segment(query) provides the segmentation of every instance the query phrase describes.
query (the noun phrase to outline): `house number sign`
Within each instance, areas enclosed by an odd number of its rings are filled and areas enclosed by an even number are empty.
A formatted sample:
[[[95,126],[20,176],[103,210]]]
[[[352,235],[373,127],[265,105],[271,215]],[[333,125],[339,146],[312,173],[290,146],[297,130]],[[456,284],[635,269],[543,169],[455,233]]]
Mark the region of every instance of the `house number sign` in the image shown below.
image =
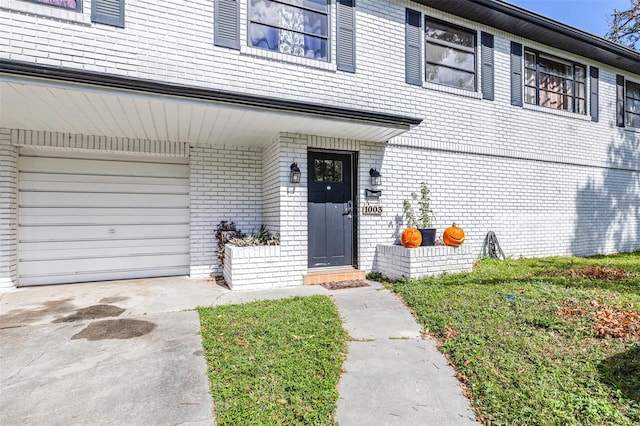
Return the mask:
[[[375,205],[365,204],[363,207],[363,215],[381,215],[383,211],[383,207],[379,205]]]

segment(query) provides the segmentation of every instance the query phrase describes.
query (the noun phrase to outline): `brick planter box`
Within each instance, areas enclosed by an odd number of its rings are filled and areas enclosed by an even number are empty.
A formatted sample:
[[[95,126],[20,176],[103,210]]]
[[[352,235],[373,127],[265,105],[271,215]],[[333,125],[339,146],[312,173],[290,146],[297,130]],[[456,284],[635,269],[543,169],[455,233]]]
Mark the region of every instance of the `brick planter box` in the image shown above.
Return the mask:
[[[447,246],[437,246],[419,247],[410,249],[397,245],[378,245],[376,249],[378,272],[391,279],[396,280],[403,277],[414,279],[448,273],[467,272],[471,270],[476,257],[470,246],[451,247]]]
[[[302,284],[302,276],[297,283],[292,276],[291,269],[288,264],[281,256],[281,247],[277,245],[267,246],[239,247],[228,244],[225,247],[225,254],[223,275],[226,282],[232,290],[252,290],[276,288]]]

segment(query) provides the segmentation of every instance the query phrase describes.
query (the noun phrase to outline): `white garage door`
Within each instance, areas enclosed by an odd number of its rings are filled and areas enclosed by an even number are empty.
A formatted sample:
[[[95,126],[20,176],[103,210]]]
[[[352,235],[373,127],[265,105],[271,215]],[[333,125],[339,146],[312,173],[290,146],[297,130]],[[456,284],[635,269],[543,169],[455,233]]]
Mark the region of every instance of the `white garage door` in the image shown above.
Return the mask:
[[[19,161],[19,285],[23,286],[176,275],[189,274],[189,167],[186,159],[178,158],[82,153],[22,148]]]

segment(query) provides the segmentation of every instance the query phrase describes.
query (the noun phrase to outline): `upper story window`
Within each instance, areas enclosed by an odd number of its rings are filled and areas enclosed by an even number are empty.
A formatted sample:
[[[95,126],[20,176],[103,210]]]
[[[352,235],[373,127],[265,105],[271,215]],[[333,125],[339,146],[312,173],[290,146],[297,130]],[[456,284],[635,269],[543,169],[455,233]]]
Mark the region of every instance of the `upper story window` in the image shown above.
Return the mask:
[[[426,81],[434,83],[471,91],[476,91],[476,32],[426,17],[425,22],[426,54]]]
[[[628,81],[626,82],[625,101],[625,106],[624,110],[625,114],[625,125],[629,127],[640,128],[640,84]]]
[[[329,11],[328,0],[251,0],[249,16],[249,42],[251,46],[291,55],[326,61],[329,61],[329,32],[328,17]]]
[[[75,10],[79,10],[81,2],[80,0],[30,0],[39,3],[48,4],[53,6],[57,6],[69,9]]]
[[[525,69],[525,103],[582,114],[586,114],[586,66],[577,64],[530,50],[525,49],[524,57]]]

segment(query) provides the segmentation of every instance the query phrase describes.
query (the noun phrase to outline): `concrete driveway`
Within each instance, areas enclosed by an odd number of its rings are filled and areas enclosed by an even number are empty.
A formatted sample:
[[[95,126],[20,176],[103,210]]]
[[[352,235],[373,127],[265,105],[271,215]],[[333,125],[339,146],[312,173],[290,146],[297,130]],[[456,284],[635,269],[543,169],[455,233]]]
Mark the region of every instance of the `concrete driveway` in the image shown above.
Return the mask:
[[[0,293],[0,425],[208,425],[215,424],[199,330],[199,317],[192,308],[323,293],[333,298],[343,319],[343,325],[352,338],[339,387],[336,420],[344,425],[476,425],[475,416],[468,400],[464,397],[453,370],[431,340],[422,338],[421,328],[403,303],[378,283],[370,282],[368,287],[340,290],[333,293],[320,286],[305,286],[249,292],[232,292],[211,282],[178,277],[24,288]]]
[[[191,280],[184,278],[162,278],[156,279],[24,288],[0,292],[0,425],[135,425],[214,424],[214,416],[199,333],[199,320],[196,312],[186,310],[216,299],[229,291],[212,282]]]

